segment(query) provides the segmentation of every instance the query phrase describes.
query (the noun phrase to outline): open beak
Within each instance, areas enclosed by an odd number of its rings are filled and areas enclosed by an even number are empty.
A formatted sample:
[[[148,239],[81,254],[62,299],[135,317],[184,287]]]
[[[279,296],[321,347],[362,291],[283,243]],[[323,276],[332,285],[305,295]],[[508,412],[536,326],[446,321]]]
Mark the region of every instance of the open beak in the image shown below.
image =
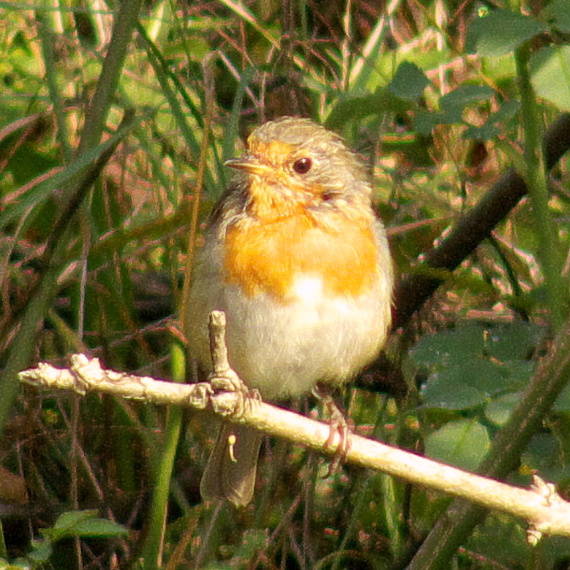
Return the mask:
[[[239,158],[230,159],[225,161],[224,165],[233,168],[240,170],[243,170],[249,173],[261,175],[266,175],[271,168],[267,165],[262,163],[255,157],[246,155],[246,156]]]

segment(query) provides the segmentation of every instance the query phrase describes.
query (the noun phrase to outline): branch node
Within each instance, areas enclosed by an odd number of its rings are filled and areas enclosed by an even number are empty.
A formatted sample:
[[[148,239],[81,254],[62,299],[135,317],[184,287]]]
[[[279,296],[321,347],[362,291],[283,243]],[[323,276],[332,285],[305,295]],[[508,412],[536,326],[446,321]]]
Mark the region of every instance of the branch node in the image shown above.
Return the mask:
[[[536,494],[542,504],[549,509],[551,517],[561,510],[566,513],[568,504],[558,493],[555,484],[545,482],[539,475],[534,474],[530,490]],[[549,518],[544,520],[538,519],[529,524],[527,532],[527,541],[532,546],[536,546],[541,539],[544,533],[552,530],[552,520]]]
[[[192,389],[188,396],[187,400],[190,406],[200,410],[204,410],[208,405],[213,394],[212,385],[208,382],[202,382],[191,385]]]
[[[71,364],[70,369],[74,378],[74,385],[73,390],[78,394],[83,396],[91,389],[93,384],[97,384],[101,379],[107,375],[102,368],[98,358],[93,358],[89,359],[85,354],[75,354],[70,357]]]
[[[548,483],[534,473],[533,477],[533,481],[530,488],[541,497],[545,506],[555,506],[565,502],[558,493],[554,484]]]
[[[254,402],[262,400],[257,390],[250,390],[244,382],[230,366],[228,358],[228,353],[225,340],[226,322],[225,313],[221,311],[211,311],[209,318],[209,324],[210,346],[213,370],[208,379],[211,389],[210,400],[214,411],[223,416],[232,416],[236,418],[242,417]]]
[[[536,547],[542,538],[543,533],[537,529],[535,525],[530,525],[527,531],[526,535],[528,544],[533,547]]]

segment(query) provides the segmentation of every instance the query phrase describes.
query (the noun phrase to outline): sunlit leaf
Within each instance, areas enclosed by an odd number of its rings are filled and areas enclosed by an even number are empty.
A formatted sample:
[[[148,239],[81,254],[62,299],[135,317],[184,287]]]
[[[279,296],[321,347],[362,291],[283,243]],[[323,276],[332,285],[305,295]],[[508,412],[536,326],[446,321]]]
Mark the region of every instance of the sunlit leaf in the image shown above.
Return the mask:
[[[506,10],[492,10],[488,14],[473,21],[468,31],[467,46],[467,51],[476,52],[482,56],[497,57],[512,51],[524,43],[547,29],[545,25],[532,17]]]
[[[566,45],[559,45],[540,48],[531,58],[530,62],[531,80],[537,95],[547,100],[560,110],[566,111],[570,111],[570,46]]]
[[[475,420],[460,420],[462,421],[451,422],[426,437],[425,442],[426,455],[431,458],[469,470],[476,469],[488,450],[490,441],[487,429]]]

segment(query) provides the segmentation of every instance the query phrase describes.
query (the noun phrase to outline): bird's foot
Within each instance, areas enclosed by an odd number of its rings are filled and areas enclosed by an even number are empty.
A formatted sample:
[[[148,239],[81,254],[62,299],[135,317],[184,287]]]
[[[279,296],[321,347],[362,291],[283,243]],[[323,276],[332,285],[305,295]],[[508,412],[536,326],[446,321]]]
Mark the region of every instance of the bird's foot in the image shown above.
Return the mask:
[[[337,470],[340,463],[345,460],[350,449],[350,435],[353,427],[333,398],[330,388],[322,383],[318,383],[313,390],[314,395],[321,400],[326,409],[329,416],[329,435],[324,445],[325,450],[333,453],[333,457],[327,473],[325,477],[329,477]]]

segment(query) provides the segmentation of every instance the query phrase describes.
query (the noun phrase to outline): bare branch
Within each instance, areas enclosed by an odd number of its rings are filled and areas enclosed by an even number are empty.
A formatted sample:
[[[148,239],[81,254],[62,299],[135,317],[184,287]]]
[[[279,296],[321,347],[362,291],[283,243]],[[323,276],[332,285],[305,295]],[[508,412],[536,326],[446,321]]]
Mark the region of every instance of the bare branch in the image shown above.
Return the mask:
[[[20,372],[19,377],[22,382],[51,389],[71,390],[82,395],[90,391],[95,391],[160,404],[180,405],[202,410],[208,408],[222,414],[231,421],[249,425],[268,434],[301,444],[331,456],[339,442],[338,434],[334,434],[333,445],[326,445],[330,435],[329,425],[263,402],[239,390],[233,391],[237,375],[228,367],[224,348],[220,348],[225,332],[225,321],[214,314],[211,325],[215,379],[219,380],[223,372],[231,381],[219,384],[224,387],[222,391],[214,389],[216,384],[208,382],[187,385],[157,380],[103,369],[97,359],[89,359],[84,355],[72,355],[70,369],[58,369],[41,362],[37,368]],[[556,492],[554,487],[537,478],[529,491],[477,475],[350,433],[350,445],[346,460],[351,463],[381,471],[424,486],[432,488],[486,507],[526,519],[530,525],[529,539],[534,542],[544,533],[570,536],[570,503],[564,501]]]

